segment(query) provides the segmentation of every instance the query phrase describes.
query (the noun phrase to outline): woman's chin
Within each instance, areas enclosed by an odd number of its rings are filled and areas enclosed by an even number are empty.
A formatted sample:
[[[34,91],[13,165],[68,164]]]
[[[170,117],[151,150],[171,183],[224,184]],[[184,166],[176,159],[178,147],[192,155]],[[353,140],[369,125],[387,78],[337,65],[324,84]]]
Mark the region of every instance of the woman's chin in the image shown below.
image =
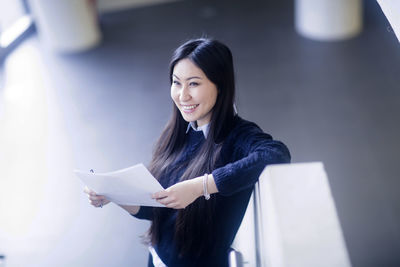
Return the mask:
[[[183,118],[186,122],[194,122],[197,120],[195,119],[191,116],[189,114],[189,116],[186,114],[182,112],[181,114]]]

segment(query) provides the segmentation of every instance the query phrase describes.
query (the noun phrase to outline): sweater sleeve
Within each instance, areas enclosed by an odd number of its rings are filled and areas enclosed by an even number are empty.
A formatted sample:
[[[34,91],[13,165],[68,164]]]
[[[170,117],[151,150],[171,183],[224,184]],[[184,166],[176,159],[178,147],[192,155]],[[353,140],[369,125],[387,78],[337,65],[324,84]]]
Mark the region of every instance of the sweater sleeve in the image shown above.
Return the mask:
[[[138,213],[131,215],[139,219],[153,220],[153,207],[144,206],[140,206]]]
[[[250,123],[245,127],[240,127],[239,132],[228,145],[233,146],[232,150],[235,155],[236,160],[216,169],[212,173],[219,193],[224,196],[228,196],[253,186],[257,181],[261,173],[266,166],[270,164],[289,163],[291,157],[288,149],[282,142],[273,140],[271,136],[263,132],[259,127],[252,123]]]

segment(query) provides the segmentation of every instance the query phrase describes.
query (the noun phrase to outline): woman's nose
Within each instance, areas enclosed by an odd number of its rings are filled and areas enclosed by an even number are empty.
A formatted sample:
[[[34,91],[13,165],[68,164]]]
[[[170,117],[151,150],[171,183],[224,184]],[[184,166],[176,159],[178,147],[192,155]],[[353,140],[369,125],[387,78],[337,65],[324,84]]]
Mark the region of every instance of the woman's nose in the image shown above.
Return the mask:
[[[190,95],[187,88],[185,87],[187,86],[183,86],[180,92],[180,96],[179,97],[180,101],[185,102],[183,101],[188,101],[190,99]]]

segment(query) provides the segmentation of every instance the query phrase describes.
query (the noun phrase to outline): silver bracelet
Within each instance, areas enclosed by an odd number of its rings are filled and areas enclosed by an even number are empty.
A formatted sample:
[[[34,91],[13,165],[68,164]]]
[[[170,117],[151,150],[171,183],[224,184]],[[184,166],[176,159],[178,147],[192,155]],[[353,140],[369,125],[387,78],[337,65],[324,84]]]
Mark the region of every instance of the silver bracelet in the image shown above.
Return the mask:
[[[209,195],[207,187],[208,181],[208,175],[206,172],[203,177],[203,194],[206,200],[209,200],[210,198],[210,193]]]

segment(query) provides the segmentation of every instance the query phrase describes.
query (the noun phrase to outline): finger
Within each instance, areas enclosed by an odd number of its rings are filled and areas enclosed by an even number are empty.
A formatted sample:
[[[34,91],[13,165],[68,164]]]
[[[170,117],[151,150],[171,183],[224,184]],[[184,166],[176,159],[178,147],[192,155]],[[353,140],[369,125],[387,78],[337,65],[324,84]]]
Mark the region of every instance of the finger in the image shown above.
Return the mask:
[[[94,195],[96,196],[90,195],[89,198],[90,199],[93,201],[100,201],[104,200],[104,196],[100,195]]]
[[[174,197],[170,197],[172,196],[165,198],[160,200],[160,201],[156,200],[159,202],[162,201],[162,204],[167,205],[165,206],[170,205],[174,203],[178,203],[178,200]]]
[[[91,195],[91,197],[96,198],[100,200],[104,200],[107,198],[103,195]]]
[[[174,202],[176,200],[169,197],[164,197],[166,198],[157,199],[158,202],[164,205],[167,205]]]
[[[92,190],[87,187],[85,187],[84,192],[88,195],[96,196],[97,195],[95,191]]]
[[[159,199],[163,198],[168,197],[168,192],[164,190],[162,191],[160,191],[153,194],[152,197],[154,199]]]
[[[96,194],[94,191],[86,186],[84,190],[84,192],[90,195]]]
[[[169,208],[178,209],[180,209],[184,208],[183,206],[178,203],[172,203],[166,206]]]
[[[99,207],[103,205],[101,202],[97,201],[91,201],[91,205],[93,205],[95,207]]]
[[[173,202],[171,203],[170,203],[166,205],[165,206],[169,208],[174,208],[178,206],[178,204],[174,202]]]
[[[161,192],[157,192],[152,195],[152,198],[157,200],[160,199],[165,198],[166,196],[164,192],[165,191],[159,191]]]
[[[85,185],[84,192],[84,193],[89,194],[90,194],[91,190],[86,186]]]

